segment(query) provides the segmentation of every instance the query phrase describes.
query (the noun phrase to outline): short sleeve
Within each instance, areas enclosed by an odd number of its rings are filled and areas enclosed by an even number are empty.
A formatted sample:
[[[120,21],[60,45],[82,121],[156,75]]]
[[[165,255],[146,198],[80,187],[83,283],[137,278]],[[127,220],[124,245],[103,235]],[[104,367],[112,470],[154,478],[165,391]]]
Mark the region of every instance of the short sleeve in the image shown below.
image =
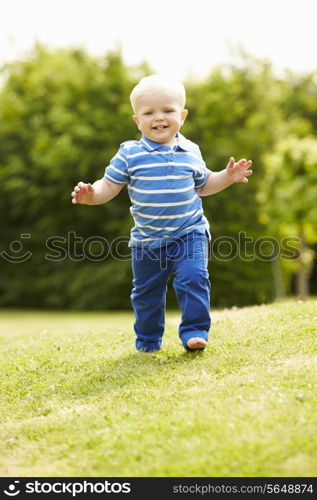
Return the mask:
[[[128,160],[127,160],[123,145],[121,145],[120,148],[116,154],[111,160],[109,165],[106,167],[105,171],[104,178],[114,183],[119,184],[129,184],[128,164]]]
[[[195,150],[195,154],[198,156],[200,160],[199,165],[197,169],[195,169],[194,177],[195,187],[196,189],[201,187],[206,183],[207,179],[212,172],[212,171],[207,168],[205,163],[202,157],[199,147],[197,145],[197,150]]]

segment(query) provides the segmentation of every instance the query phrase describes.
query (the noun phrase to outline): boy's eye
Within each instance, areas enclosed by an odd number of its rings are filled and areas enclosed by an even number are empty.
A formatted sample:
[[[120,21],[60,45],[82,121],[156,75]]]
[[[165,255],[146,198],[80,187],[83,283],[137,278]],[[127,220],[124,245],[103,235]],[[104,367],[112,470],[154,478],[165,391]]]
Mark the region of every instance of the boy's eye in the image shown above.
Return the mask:
[[[171,113],[175,111],[172,109],[168,109],[164,112],[169,113]]]
[[[150,115],[153,113],[149,111],[147,112],[145,112],[144,115]]]

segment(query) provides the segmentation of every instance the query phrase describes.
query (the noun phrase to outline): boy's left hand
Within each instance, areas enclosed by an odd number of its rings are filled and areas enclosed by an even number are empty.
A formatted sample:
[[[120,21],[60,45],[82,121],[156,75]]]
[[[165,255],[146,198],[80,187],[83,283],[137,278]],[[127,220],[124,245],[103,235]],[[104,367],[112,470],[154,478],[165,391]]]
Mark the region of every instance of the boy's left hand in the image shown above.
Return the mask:
[[[231,157],[227,165],[226,170],[229,177],[232,183],[239,182],[248,183],[248,176],[252,175],[253,171],[248,169],[252,164],[251,160],[242,159],[235,163],[235,158]]]

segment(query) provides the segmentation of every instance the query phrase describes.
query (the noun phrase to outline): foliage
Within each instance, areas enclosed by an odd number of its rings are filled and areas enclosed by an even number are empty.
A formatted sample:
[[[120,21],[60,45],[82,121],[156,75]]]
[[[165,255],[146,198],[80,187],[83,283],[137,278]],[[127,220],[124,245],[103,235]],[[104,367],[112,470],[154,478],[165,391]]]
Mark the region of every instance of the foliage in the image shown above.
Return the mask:
[[[130,308],[131,275],[127,242],[133,221],[129,213],[130,202],[126,190],[108,204],[94,207],[71,205],[70,192],[78,181],[92,182],[102,176],[105,168],[123,140],[140,138],[131,116],[129,93],[140,77],[151,72],[147,64],[132,68],[125,66],[120,53],[115,52],[97,59],[78,49],[50,51],[38,44],[30,57],[3,67],[3,84],[0,94],[0,208],[2,215],[0,262],[0,306],[90,309]],[[316,100],[317,87],[314,75],[301,78],[289,74],[285,79],[275,77],[269,64],[246,57],[244,63],[216,68],[203,82],[187,82],[189,116],[183,130],[184,134],[199,144],[208,167],[218,171],[225,167],[230,156],[252,158],[255,171],[248,185],[235,185],[220,193],[203,199],[206,214],[211,224],[213,243],[211,250],[210,271],[213,287],[212,305],[238,305],[267,302],[274,298],[273,276],[267,255],[253,255],[258,239],[272,232],[268,222],[262,218],[257,195],[267,177],[264,155],[274,150],[276,143],[291,133],[297,137],[315,134],[317,121]],[[241,232],[253,240],[247,252],[239,243]],[[168,305],[177,306],[175,295],[169,291]],[[227,238],[227,243],[221,242],[221,249],[228,257],[220,257],[219,238]],[[236,251],[230,254],[230,244],[233,240]],[[22,259],[30,251],[31,257]]]
[[[123,196],[104,207],[73,207],[70,201],[70,192],[79,180],[89,181],[102,177],[105,167],[115,153],[120,143],[128,137],[135,138],[136,130],[132,121],[128,97],[131,88],[135,82],[133,75],[128,73],[119,54],[108,54],[106,58],[96,60],[79,50],[49,52],[38,45],[31,59],[15,63],[6,68],[7,79],[2,91],[0,101],[1,126],[0,131],[0,153],[1,213],[6,214],[3,231],[3,248],[7,250],[10,242],[18,240],[21,234],[30,234],[30,239],[23,242],[28,251],[32,252],[32,259],[20,264],[10,264],[6,261],[2,261],[0,285],[2,296],[1,305],[20,305],[38,307],[83,307],[126,306],[128,301],[122,302],[117,283],[120,276],[128,274],[128,264],[123,261],[121,272],[116,273],[116,265],[109,261],[96,265],[95,254],[88,253],[88,259],[78,259],[74,254],[75,250],[72,246],[66,256],[63,250],[60,260],[55,250],[53,261],[46,258],[53,253],[47,247],[47,238],[65,239],[64,250],[72,232],[83,241],[78,243],[77,253],[82,256],[84,242],[91,236],[105,237],[109,240],[128,233],[130,225],[128,196]],[[90,288],[91,298],[87,294],[86,286]],[[27,291],[23,285],[28,282]]]
[[[211,224],[214,240],[229,238],[237,242],[235,246],[238,250],[237,258],[211,261],[210,272],[214,279],[216,291],[216,303],[223,306],[264,302],[274,299],[274,293],[271,270],[265,254],[255,256],[252,260],[247,258],[243,246],[238,245],[240,233],[246,233],[247,237],[252,239],[251,247],[256,245],[256,241],[266,233],[265,226],[259,221],[256,195],[260,180],[264,173],[263,165],[260,160],[262,154],[272,148],[278,131],[281,118],[275,102],[276,84],[269,66],[255,61],[249,62],[247,67],[243,66],[220,67],[215,69],[206,81],[200,82],[190,88],[188,105],[190,112],[186,130],[191,138],[200,144],[204,159],[211,170],[220,170],[225,167],[230,157],[252,159],[254,173],[248,185],[237,184],[214,196],[203,199],[206,214]],[[223,250],[229,253],[229,246]],[[218,254],[216,245],[214,251]]]
[[[279,233],[286,236],[291,234],[298,236],[300,232],[304,232],[305,239],[312,243],[317,242],[317,207],[316,203],[317,195],[317,141],[312,135],[301,138],[290,136],[277,143],[275,148],[271,153],[264,155],[263,160],[265,167],[265,176],[263,180],[262,189],[259,193],[259,198],[264,207],[263,217],[264,223],[269,225]]]
[[[306,243],[317,243],[317,208],[316,204],[317,194],[317,141],[312,135],[301,138],[294,136],[289,136],[278,142],[275,148],[270,154],[264,155],[263,161],[266,168],[262,188],[257,195],[262,204],[262,217],[264,221],[276,237],[291,236],[298,241],[299,253],[299,258],[292,262],[287,262],[296,270],[306,272],[301,278],[307,283],[303,284],[305,291],[298,290],[299,294],[307,295],[308,289],[308,278],[312,267],[314,256],[314,250],[308,247]]]

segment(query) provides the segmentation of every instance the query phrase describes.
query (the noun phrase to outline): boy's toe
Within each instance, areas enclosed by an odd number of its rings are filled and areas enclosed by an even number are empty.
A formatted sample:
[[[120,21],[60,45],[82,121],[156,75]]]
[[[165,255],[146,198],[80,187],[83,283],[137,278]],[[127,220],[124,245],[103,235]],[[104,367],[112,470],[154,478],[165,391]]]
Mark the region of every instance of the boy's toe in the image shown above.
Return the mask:
[[[200,350],[204,349],[207,345],[207,341],[205,339],[198,337],[192,337],[194,338],[190,338],[187,342],[187,347],[191,350],[195,350],[200,349]]]

